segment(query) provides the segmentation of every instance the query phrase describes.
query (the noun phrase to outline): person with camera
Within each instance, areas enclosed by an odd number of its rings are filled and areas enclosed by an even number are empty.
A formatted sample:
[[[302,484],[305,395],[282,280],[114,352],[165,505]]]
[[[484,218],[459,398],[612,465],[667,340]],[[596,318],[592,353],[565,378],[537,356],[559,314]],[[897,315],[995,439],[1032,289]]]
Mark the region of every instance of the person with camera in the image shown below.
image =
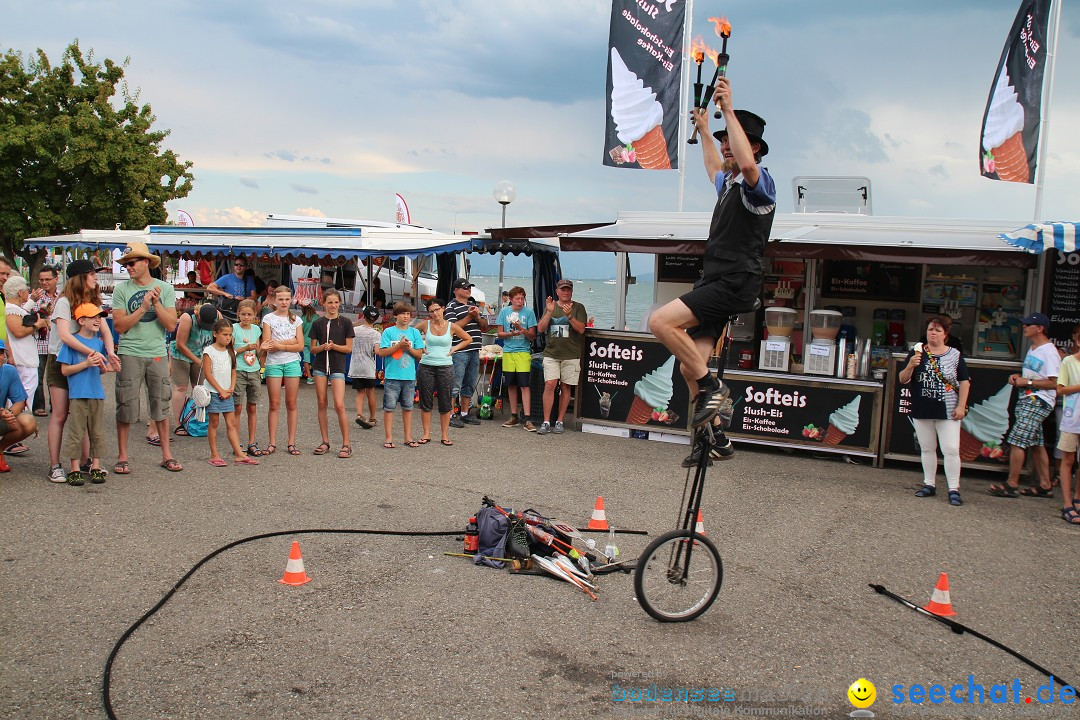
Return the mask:
[[[30,297],[34,304],[33,309],[47,320],[50,318],[56,301],[59,296],[58,288],[58,272],[55,267],[46,265],[38,272],[38,288],[31,292]],[[39,359],[38,368],[38,381],[37,390],[33,398],[33,415],[44,418],[51,410],[51,403],[46,403],[47,389],[46,367],[49,354],[49,344],[50,328],[47,324],[45,329],[38,332],[36,336],[37,351]],[[47,404],[50,410],[46,410]]]
[[[206,289],[206,294],[215,298],[221,310],[229,314],[231,319],[235,320],[238,306],[240,301],[246,299],[256,300],[256,290],[253,276],[245,276],[249,265],[243,257],[237,257],[232,260],[233,272],[224,275],[208,285]]]
[[[465,330],[470,335],[472,342],[467,349],[453,354],[454,376],[453,396],[458,399],[459,411],[451,416],[450,427],[461,428],[467,424],[480,425],[480,420],[470,415],[469,408],[479,377],[479,352],[482,345],[482,334],[488,330],[488,321],[470,296],[473,284],[466,279],[458,278],[452,285],[454,299],[448,302],[444,309],[444,316],[450,322]]]
[[[3,284],[3,293],[6,301],[5,314],[5,321],[8,337],[8,346],[22,386],[28,398],[33,398],[38,384],[38,370],[39,360],[35,335],[48,326],[48,321],[37,312],[31,312],[32,303],[27,282],[22,276],[17,274],[9,277]],[[19,449],[11,447],[8,454],[22,454],[10,451]]]

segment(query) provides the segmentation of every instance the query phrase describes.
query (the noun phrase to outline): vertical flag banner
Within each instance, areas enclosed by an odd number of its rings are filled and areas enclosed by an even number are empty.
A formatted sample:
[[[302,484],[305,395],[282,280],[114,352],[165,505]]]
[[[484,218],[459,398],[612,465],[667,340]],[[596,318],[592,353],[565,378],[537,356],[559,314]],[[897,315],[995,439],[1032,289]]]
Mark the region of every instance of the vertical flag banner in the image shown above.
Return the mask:
[[[1051,0],[1024,0],[1011,27],[996,73],[982,123],[980,162],[981,174],[989,179],[1026,183],[1033,183],[1040,132],[1042,90],[1046,57],[1047,30]]]
[[[400,224],[411,224],[411,217],[406,203],[401,194],[395,194],[395,221]]]
[[[610,26],[608,55],[606,141],[603,163],[608,166],[638,169],[677,169],[678,157],[679,107],[685,11],[684,0],[662,0],[655,2],[640,0],[613,0]]]

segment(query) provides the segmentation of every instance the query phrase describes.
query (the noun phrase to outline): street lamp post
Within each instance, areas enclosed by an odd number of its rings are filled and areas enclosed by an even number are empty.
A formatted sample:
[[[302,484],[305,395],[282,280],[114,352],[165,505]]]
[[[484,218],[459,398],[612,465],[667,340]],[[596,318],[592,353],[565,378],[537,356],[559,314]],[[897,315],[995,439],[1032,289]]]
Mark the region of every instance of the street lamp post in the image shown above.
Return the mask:
[[[516,199],[516,191],[513,184],[508,181],[504,180],[496,183],[493,193],[494,198],[502,207],[502,228],[505,229],[506,225],[506,207]],[[498,287],[498,296],[494,304],[496,308],[501,308],[503,287],[504,283],[504,269],[505,253],[500,253]]]

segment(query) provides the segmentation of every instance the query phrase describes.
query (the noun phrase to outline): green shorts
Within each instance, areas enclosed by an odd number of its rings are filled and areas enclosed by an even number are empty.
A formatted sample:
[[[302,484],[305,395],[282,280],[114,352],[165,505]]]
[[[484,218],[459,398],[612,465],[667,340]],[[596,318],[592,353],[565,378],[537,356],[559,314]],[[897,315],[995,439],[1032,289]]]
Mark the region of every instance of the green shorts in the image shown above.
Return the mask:
[[[265,366],[264,378],[272,378],[276,377],[287,378],[298,378],[302,376],[301,364],[299,360],[295,360],[288,363]]]

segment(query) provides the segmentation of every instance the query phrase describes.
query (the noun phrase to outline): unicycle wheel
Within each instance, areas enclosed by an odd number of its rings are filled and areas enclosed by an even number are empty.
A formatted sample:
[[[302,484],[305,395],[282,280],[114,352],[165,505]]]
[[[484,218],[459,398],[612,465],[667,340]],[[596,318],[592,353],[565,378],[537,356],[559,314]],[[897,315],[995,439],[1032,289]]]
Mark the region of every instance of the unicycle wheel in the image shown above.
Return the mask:
[[[723,572],[721,556],[712,541],[700,534],[694,535],[687,529],[671,531],[657,538],[647,546],[637,563],[634,582],[637,598],[643,609],[651,616],[660,622],[683,622],[695,619],[707,610],[715,600],[721,587]]]

